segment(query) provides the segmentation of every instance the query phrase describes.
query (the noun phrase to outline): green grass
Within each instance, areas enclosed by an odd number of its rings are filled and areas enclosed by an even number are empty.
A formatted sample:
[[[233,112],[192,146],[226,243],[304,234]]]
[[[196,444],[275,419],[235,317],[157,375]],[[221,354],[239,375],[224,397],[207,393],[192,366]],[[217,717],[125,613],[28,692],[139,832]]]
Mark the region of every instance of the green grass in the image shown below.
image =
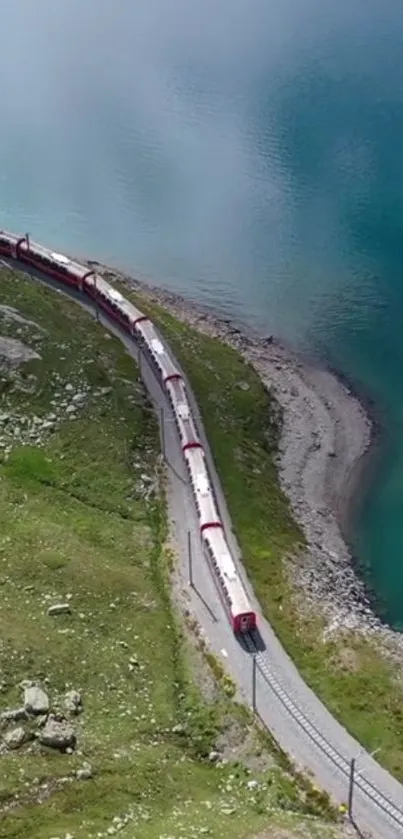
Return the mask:
[[[71,756],[42,748],[35,741],[12,753],[0,747],[0,835],[12,839],[48,839],[70,833],[77,839],[112,835],[112,827],[130,839],[178,836],[242,837],[281,826],[293,836],[334,837],[337,830],[329,821],[335,817],[325,797],[316,795],[307,782],[294,778],[288,766],[275,758],[250,716],[232,702],[224,686],[214,682],[211,697],[200,690],[210,670],[195,647],[188,644],[170,599],[171,552],[165,548],[167,525],[157,425],[134,364],[124,350],[74,304],[17,274],[0,272],[0,304],[12,305],[44,330],[0,317],[0,335],[14,337],[35,348],[42,358],[23,364],[15,374],[0,367],[0,598],[0,711],[22,705],[21,680],[38,680],[47,691],[54,711],[62,708],[64,692],[71,688],[81,691],[84,712],[72,720],[77,734],[77,749]],[[232,759],[218,767],[206,759],[211,749],[236,737]],[[71,614],[49,617],[47,607],[69,598]],[[93,778],[80,782],[73,774],[87,762],[93,767]],[[83,395],[73,416],[66,411],[77,393]],[[248,789],[248,780],[257,779],[258,789]]]
[[[383,658],[372,642],[347,632],[338,638],[324,642],[322,637],[323,625],[319,618],[298,615],[286,567],[286,557],[297,556],[303,543],[303,535],[292,517],[289,505],[280,487],[275,463],[281,424],[278,405],[266,390],[252,367],[231,347],[195,330],[171,315],[144,294],[130,291],[125,286],[125,293],[131,295],[138,306],[150,315],[167,338],[187,374],[199,405],[215,462],[221,479],[245,566],[262,608],[303,676],[339,720],[371,751],[381,747],[377,759],[403,782],[403,684],[392,665]],[[246,383],[249,388],[241,388],[239,383]]]

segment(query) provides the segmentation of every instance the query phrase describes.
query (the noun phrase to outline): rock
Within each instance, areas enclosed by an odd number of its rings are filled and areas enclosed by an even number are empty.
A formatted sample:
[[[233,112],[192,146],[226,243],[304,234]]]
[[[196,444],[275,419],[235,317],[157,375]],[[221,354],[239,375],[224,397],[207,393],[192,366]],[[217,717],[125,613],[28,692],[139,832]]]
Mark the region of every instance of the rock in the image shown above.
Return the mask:
[[[74,389],[72,384],[71,383],[67,383],[69,384],[66,384],[65,389],[67,392],[71,392]]]
[[[50,616],[62,614],[71,614],[71,607],[69,603],[60,603],[49,607],[46,613]]]
[[[87,780],[92,778],[93,777],[93,773],[91,765],[87,765],[76,771],[76,778],[79,780]]]
[[[66,414],[70,414],[74,413],[77,409],[76,405],[70,404],[66,409]]]
[[[241,390],[246,391],[250,390],[250,386],[248,383],[244,381],[241,381],[237,383],[238,386]]]
[[[74,748],[76,743],[76,736],[72,727],[68,724],[64,722],[59,722],[52,717],[49,717],[45,726],[39,734],[39,742],[43,745],[63,751],[69,748]]]
[[[64,702],[64,706],[67,711],[74,714],[78,714],[81,708],[82,702],[81,696],[79,692],[75,690],[72,690],[65,694]]]
[[[256,780],[250,780],[247,782],[247,786],[248,790],[253,790],[258,788],[259,786],[259,782]]]
[[[7,746],[11,750],[15,750],[21,747],[30,737],[30,736],[22,727],[18,727],[5,734],[3,738]]]
[[[49,708],[49,700],[47,694],[39,687],[36,686],[26,687],[24,693],[24,707],[26,712],[33,714],[43,714],[48,712]]]
[[[215,750],[212,750],[209,754],[209,759],[211,762],[215,762],[219,760],[220,756],[219,752]]]
[[[179,723],[172,727],[171,731],[173,732],[171,733],[176,733],[181,734],[179,733],[184,733],[185,729],[185,727],[181,724]]]
[[[21,708],[9,710],[1,713],[0,717],[0,721],[3,722],[24,720],[28,719],[27,713],[24,707]]]

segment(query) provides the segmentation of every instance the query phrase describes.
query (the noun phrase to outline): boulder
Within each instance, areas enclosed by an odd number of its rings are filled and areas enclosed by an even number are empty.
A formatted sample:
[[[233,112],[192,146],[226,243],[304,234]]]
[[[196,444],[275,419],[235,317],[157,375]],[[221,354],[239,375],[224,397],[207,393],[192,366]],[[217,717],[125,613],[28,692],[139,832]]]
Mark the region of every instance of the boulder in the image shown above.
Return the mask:
[[[49,607],[46,613],[50,616],[62,614],[71,614],[71,607],[69,603],[59,603]]]
[[[82,701],[81,696],[79,692],[75,690],[70,690],[72,691],[67,692],[64,699],[64,706],[67,711],[73,714],[77,714],[81,711]]]
[[[4,722],[26,720],[28,717],[27,713],[24,707],[19,708],[5,711],[0,714],[0,722]]]
[[[7,746],[11,750],[15,750],[20,748],[30,737],[29,733],[27,733],[22,727],[18,727],[6,733],[3,738]]]
[[[76,776],[77,780],[88,780],[92,778],[93,776],[93,771],[91,766],[89,765],[85,765],[85,766],[81,768],[76,771]]]
[[[76,743],[76,736],[73,729],[68,723],[58,721],[51,716],[48,719],[46,724],[39,735],[39,742],[43,745],[63,751],[69,748],[74,748]]]
[[[24,708],[27,713],[36,714],[43,714],[49,712],[49,700],[47,695],[39,686],[31,686],[24,689]]]

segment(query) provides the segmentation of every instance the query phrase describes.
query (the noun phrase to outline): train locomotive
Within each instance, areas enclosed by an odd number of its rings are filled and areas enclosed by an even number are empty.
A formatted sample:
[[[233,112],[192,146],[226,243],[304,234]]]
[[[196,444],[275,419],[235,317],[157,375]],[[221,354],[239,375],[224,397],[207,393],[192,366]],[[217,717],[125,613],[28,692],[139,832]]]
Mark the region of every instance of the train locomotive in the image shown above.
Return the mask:
[[[53,252],[30,240],[28,236],[18,237],[10,233],[0,231],[0,255],[32,267],[60,283],[75,289],[95,302],[108,316],[133,337],[137,344],[145,353],[161,385],[165,389],[172,411],[196,508],[204,554],[220,597],[234,632],[240,634],[256,629],[256,616],[233,559],[225,533],[195,418],[192,411],[184,377],[164,340],[150,319],[93,270],[61,254]]]

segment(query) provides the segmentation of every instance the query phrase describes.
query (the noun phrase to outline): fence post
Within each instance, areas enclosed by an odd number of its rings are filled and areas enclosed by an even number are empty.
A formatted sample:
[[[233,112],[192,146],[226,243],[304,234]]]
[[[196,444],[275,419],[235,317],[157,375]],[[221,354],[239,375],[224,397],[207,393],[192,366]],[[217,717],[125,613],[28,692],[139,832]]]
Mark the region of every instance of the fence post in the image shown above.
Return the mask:
[[[161,434],[161,438],[162,454],[164,459],[166,459],[165,454],[165,438],[164,417],[164,408],[165,407],[161,406],[160,411],[160,416]]]
[[[187,533],[188,551],[188,568],[189,582],[189,586],[193,588],[193,578],[192,555],[191,532],[189,529]]]
[[[255,714],[257,710],[256,697],[256,671],[257,665],[255,652],[252,657],[252,709]]]
[[[349,782],[348,805],[348,815],[351,822],[353,822],[352,810],[353,804],[354,777],[355,771],[355,765],[356,759],[352,757],[350,764]]]

